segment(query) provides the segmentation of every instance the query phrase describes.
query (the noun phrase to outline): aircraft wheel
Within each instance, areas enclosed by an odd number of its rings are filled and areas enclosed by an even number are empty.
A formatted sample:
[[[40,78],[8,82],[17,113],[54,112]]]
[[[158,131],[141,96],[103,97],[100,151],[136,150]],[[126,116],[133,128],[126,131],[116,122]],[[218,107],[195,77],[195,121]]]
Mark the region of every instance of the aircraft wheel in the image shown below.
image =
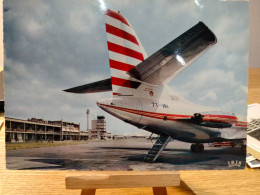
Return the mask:
[[[203,152],[204,150],[204,145],[200,143],[200,144],[197,145],[197,152]]]
[[[241,148],[242,155],[243,153],[245,155],[247,151],[247,149],[246,145],[242,145]]]
[[[190,148],[191,152],[194,153],[199,153],[204,151],[204,145],[200,143],[196,143],[198,144],[192,144]]]
[[[194,144],[192,144],[190,148],[191,152],[194,153],[196,152],[196,145]]]

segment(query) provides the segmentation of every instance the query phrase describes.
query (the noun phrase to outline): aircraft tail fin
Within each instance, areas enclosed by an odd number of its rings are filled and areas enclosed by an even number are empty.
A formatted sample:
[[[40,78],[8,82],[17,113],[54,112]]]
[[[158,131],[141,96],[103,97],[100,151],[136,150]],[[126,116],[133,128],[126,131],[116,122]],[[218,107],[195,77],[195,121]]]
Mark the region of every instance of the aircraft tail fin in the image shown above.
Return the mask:
[[[122,16],[119,12],[109,9],[105,13],[105,18],[107,38],[107,42],[109,54],[109,61],[111,73],[111,79],[113,95],[117,96],[120,95],[133,95],[133,89],[136,89],[141,83],[137,80],[131,77],[127,72],[146,59],[147,55],[135,32],[133,28],[126,18]]]

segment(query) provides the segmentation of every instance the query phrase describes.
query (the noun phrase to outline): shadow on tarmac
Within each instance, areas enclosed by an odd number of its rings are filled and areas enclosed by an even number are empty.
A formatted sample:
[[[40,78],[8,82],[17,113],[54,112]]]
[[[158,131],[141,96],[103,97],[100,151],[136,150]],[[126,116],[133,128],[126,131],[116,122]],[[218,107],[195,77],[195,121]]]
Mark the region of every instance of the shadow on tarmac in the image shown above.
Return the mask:
[[[144,158],[146,154],[149,150],[147,148],[117,147],[100,147],[100,149],[113,150],[122,150],[141,151],[145,151],[141,154],[123,154],[118,156],[119,160],[96,158],[98,159],[88,159],[86,155],[86,159],[65,159],[61,158],[57,159],[53,158],[26,159],[33,162],[37,162],[49,164],[53,166],[39,167],[33,167],[21,169],[21,170],[38,169],[54,169],[65,170],[69,169],[84,170],[131,170],[130,165],[152,166],[162,167],[162,171],[164,166],[173,166],[175,170],[194,169],[227,169],[227,162],[234,160],[238,160],[241,161],[241,167],[245,166],[245,156],[240,154],[242,153],[236,148],[226,148],[206,150],[202,153],[192,153],[187,149],[165,149],[158,158],[155,163],[148,163],[144,162]],[[230,169],[242,169],[239,167],[234,167]]]

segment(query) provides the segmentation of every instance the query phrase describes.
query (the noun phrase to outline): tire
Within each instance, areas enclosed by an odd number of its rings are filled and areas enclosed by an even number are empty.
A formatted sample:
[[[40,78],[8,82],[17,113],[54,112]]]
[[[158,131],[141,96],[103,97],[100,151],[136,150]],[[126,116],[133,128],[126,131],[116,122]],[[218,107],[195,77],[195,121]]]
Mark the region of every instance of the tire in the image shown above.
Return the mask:
[[[200,143],[200,144],[197,145],[197,151],[201,153],[202,152],[204,152],[204,145]]]
[[[194,144],[192,144],[190,148],[190,151],[193,153],[197,152],[196,151],[196,145]]]

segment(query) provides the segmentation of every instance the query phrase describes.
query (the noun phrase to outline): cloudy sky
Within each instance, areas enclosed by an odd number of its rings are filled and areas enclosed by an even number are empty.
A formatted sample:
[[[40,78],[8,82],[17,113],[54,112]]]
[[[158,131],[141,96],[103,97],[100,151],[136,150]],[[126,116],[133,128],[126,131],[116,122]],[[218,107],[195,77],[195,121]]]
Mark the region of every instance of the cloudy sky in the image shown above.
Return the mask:
[[[179,92],[185,98],[196,103],[219,108],[225,111],[229,111],[239,115],[246,116],[247,94],[248,39],[248,3],[239,1],[193,0],[162,0],[158,1],[144,0],[126,0],[122,1],[116,0],[31,0],[4,0],[4,36],[5,58],[5,80],[6,116],[24,119],[33,117],[51,120],[61,120],[80,123],[82,131],[86,129],[86,108],[90,109],[91,118],[101,115],[105,115],[107,119],[107,131],[117,134],[143,133],[143,131],[118,120],[97,107],[96,100],[100,98],[111,97],[111,92],[92,94],[73,94],[64,92],[61,90],[110,77],[104,20],[104,7],[119,10],[130,22],[134,28],[148,55],[153,53],[202,20],[217,36],[218,42],[214,47],[168,84],[175,90]]]

